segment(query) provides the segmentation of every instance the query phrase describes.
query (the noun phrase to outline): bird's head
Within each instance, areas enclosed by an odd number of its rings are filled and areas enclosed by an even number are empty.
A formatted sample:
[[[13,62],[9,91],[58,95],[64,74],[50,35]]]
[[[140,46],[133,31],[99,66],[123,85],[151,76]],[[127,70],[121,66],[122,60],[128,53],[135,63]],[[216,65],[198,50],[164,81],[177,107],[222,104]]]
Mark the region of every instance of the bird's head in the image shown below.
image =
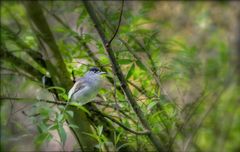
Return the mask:
[[[99,76],[106,73],[107,72],[104,72],[100,71],[100,69],[96,67],[91,67],[93,68],[90,68],[88,72],[85,74],[88,76]]]

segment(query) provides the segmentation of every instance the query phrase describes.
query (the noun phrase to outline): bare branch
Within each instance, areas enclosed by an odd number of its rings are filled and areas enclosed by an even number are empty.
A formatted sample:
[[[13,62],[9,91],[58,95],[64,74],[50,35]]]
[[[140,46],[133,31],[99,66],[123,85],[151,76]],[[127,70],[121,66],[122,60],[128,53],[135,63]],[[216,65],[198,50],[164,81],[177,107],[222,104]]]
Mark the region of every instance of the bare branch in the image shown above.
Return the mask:
[[[127,127],[120,122],[113,118],[99,111],[94,111],[96,112],[104,117],[105,117],[118,125],[127,131],[128,131],[134,134],[139,135],[145,135],[150,133],[151,132],[147,130],[139,132],[137,131],[135,131]]]
[[[110,120],[118,125],[127,131],[128,131],[134,134],[140,135],[144,135],[149,134],[149,131],[148,130],[139,132],[137,131],[135,131],[127,127],[115,119],[110,116],[107,115],[99,111],[92,109],[90,109],[97,113]],[[23,98],[7,97],[2,97],[1,95],[0,99],[3,100],[16,100],[21,101],[19,100],[29,101],[33,101],[44,102],[52,104],[61,105],[65,105],[63,106],[67,105],[67,102],[63,101],[54,101],[42,99],[27,98]],[[70,104],[69,104],[69,106],[74,106]]]
[[[122,17],[124,4],[124,0],[122,0],[121,10],[118,24],[116,30],[113,35],[112,37],[106,45],[108,46],[112,44],[111,43],[116,36],[120,27]]]
[[[2,58],[14,64],[17,68],[18,69],[20,69],[24,71],[28,74],[34,79],[35,77],[38,81],[42,82],[41,81],[43,74],[29,64],[24,61],[21,59],[15,56],[8,51],[2,46],[1,49],[1,58]]]

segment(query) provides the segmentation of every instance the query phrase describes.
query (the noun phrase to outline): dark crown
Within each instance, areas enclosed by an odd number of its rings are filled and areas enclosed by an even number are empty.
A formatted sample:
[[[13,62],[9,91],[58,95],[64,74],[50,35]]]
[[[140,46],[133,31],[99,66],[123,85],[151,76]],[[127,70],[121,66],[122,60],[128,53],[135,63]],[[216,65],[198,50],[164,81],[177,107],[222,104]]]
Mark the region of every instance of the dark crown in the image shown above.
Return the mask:
[[[99,68],[95,67],[92,67],[92,69],[91,67],[89,71],[91,71],[95,73],[100,71]]]

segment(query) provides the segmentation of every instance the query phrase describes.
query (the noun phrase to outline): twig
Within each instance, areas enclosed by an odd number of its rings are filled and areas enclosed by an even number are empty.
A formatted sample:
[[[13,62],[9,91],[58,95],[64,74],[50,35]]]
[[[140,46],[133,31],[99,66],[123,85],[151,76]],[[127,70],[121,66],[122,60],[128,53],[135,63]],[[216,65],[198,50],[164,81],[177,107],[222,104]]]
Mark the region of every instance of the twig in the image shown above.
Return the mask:
[[[20,35],[18,35],[7,26],[5,25],[1,25],[1,28],[9,34],[9,37],[8,37],[10,40],[15,42],[19,48],[20,48],[25,52],[40,65],[44,68],[46,68],[46,65],[44,60],[43,59],[42,54],[35,50],[34,50],[27,45],[19,36]]]
[[[115,119],[99,111],[95,111],[94,109],[94,112],[96,112],[104,117],[105,117],[113,122],[117,124],[124,129],[125,129],[125,130],[137,135],[145,135],[150,133],[151,132],[147,130],[143,131],[135,131],[127,127]]]
[[[126,112],[120,109],[118,109],[121,114],[132,121],[133,123],[137,124],[137,121],[133,118],[127,114],[126,113]],[[103,106],[109,108],[111,108],[115,110],[116,108],[113,106],[106,104],[105,104],[101,101],[99,102],[94,102],[98,105]]]
[[[92,109],[90,110],[94,110],[92,111],[96,112],[104,117],[108,118],[108,119],[117,124],[121,127],[127,131],[128,131],[134,134],[141,135],[145,135],[151,133],[147,130],[139,132],[133,130],[125,126],[121,123],[115,119],[99,111]],[[58,105],[67,105],[67,102],[61,101],[54,101],[42,99],[27,98],[23,98],[7,97],[2,97],[1,95],[0,99],[3,100],[19,100],[32,101],[36,101],[50,103]],[[23,114],[29,116],[37,116],[40,114],[28,115],[23,111],[22,112]],[[74,106],[70,104],[69,104],[69,106]]]
[[[210,103],[210,104],[208,108],[196,124],[193,128],[194,128],[194,129],[192,133],[188,139],[185,145],[184,146],[184,150],[185,152],[189,151],[190,145],[192,145],[191,142],[192,144],[193,140],[199,129],[202,125],[202,124],[208,115],[212,110],[215,105],[216,105],[220,98],[222,94],[225,90],[227,88],[224,88],[217,94],[212,95],[216,98]]]
[[[30,75],[34,78],[34,77],[37,78],[38,81],[41,81],[42,79],[43,74],[40,72],[35,68],[31,65],[26,62],[20,58],[17,57],[8,51],[7,48],[6,48],[2,46],[1,49],[1,53],[2,51],[1,57],[2,57],[6,60],[14,64],[20,69],[24,71]]]
[[[218,102],[221,96],[224,92],[230,85],[232,80],[231,74],[229,74],[225,79],[223,83],[223,87],[217,92],[213,94],[213,97],[215,97],[211,102],[207,109],[200,119],[194,127],[193,133],[190,136],[188,141],[185,146],[184,151],[188,151],[190,149],[188,149],[193,141],[192,141],[197,133],[202,124],[208,115],[212,110],[213,108]]]
[[[123,12],[124,0],[122,0],[121,10],[119,18],[119,21],[115,32],[114,33],[114,34],[111,39],[110,39],[106,45],[107,46],[111,45],[111,43],[116,36],[118,32],[121,22]]]
[[[55,101],[42,99],[28,98],[21,98],[11,97],[7,97],[1,96],[0,99],[3,100],[16,100],[21,101],[19,100],[31,101],[35,101],[44,102],[60,105],[66,105],[66,102],[64,101]]]

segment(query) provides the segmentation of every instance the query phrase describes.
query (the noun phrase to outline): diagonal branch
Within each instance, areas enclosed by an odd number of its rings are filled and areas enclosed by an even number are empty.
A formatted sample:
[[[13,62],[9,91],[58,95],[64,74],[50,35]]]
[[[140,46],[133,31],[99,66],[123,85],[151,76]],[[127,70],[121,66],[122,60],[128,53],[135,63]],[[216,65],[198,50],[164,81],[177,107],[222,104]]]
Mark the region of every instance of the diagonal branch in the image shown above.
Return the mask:
[[[155,148],[159,151],[165,151],[161,144],[161,143],[158,137],[154,134],[153,133],[148,122],[145,117],[139,106],[135,100],[130,89],[129,88],[126,80],[123,74],[119,64],[118,64],[115,56],[111,47],[111,45],[107,45],[108,43],[108,42],[104,33],[103,32],[101,25],[101,24],[95,13],[93,9],[93,6],[87,1],[83,1],[83,2],[88,13],[93,22],[96,29],[104,45],[106,51],[111,61],[113,70],[114,72],[117,76],[120,82],[124,92],[129,102],[129,103],[138,117],[140,121],[145,129],[150,131],[150,134],[149,132],[148,136],[150,140],[153,144]]]
[[[15,56],[11,53],[8,51],[2,46],[1,49],[1,58],[9,62],[14,64],[17,68],[22,70],[28,74],[31,75],[32,78],[36,78],[40,83],[42,79],[42,78],[44,75],[36,69],[29,64],[23,60]]]
[[[37,51],[36,51],[32,49],[19,37],[17,33],[13,32],[10,28],[5,25],[1,25],[1,29],[7,33],[8,34],[8,38],[12,41],[14,42],[34,60],[40,65],[45,68],[46,68],[46,65],[44,59],[43,61],[43,57],[42,54]]]

